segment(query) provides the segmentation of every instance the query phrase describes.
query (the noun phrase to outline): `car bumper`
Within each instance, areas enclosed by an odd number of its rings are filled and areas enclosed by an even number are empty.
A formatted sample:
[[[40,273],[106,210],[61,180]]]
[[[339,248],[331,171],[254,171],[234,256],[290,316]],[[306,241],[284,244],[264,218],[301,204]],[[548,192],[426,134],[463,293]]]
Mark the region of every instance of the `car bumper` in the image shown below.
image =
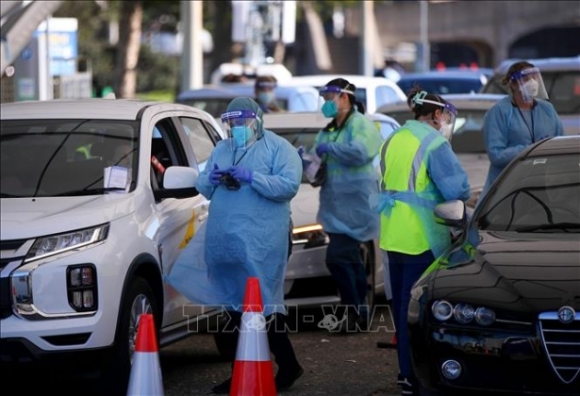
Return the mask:
[[[547,395],[577,395],[580,384],[580,375],[571,383],[565,384],[555,374],[544,352],[541,339],[533,328],[529,333],[502,331],[480,331],[438,326],[426,325],[421,327],[419,323],[410,325],[413,368],[418,380],[425,389],[443,391],[459,391],[462,395],[473,391]],[[454,360],[460,363],[462,368],[461,376],[454,380],[449,380],[442,375],[441,365],[448,360]]]

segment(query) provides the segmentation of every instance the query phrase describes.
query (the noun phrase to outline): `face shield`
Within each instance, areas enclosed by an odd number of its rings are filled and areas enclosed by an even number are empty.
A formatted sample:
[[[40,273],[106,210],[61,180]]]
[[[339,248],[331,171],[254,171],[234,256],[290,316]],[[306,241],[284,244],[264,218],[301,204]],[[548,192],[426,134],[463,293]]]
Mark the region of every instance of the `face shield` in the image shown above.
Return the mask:
[[[547,100],[548,98],[547,92],[540,72],[538,68],[534,67],[535,68],[530,68],[516,72],[512,75],[511,80],[517,83],[518,89],[521,94],[523,99],[526,103],[530,103],[535,98]]]
[[[343,89],[338,86],[333,86],[331,85],[323,87],[319,90],[320,94],[324,101],[321,110],[324,116],[328,118],[333,118],[337,116],[339,111],[338,106],[335,99],[339,97],[343,93],[354,95],[354,91]]]
[[[226,133],[231,140],[232,148],[233,150],[240,149],[248,149],[257,139],[257,122],[259,119],[256,113],[250,110],[240,110],[238,111],[230,111],[221,115],[221,119]]]

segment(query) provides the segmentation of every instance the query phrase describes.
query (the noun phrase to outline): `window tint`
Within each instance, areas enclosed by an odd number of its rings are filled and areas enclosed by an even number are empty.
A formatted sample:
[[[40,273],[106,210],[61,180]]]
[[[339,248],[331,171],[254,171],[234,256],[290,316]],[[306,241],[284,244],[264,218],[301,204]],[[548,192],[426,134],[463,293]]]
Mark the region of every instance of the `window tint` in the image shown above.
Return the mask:
[[[214,147],[214,141],[208,132],[201,120],[187,117],[180,117],[179,119],[187,136],[193,150],[200,172],[204,169],[207,161]]]
[[[1,140],[0,191],[3,197],[64,196],[95,195],[106,193],[105,187],[113,187],[129,191],[134,188],[137,174],[136,162],[138,146],[138,122],[107,120],[90,120],[86,119],[74,120],[4,120],[0,132]],[[106,184],[105,180],[112,166],[122,167],[123,179],[117,177],[114,185]]]
[[[406,93],[411,91],[416,83],[418,85],[424,90],[430,93],[434,93],[439,95],[459,93],[472,93],[479,92],[483,85],[481,79],[477,77],[471,78],[453,78],[435,78],[431,79],[427,78],[400,79],[397,83],[402,90]]]
[[[580,171],[578,155],[557,155],[559,156],[536,157],[518,161],[490,192],[483,205],[477,220],[478,228],[485,230],[501,231],[540,232],[580,232]],[[569,224],[564,227],[563,223]]]

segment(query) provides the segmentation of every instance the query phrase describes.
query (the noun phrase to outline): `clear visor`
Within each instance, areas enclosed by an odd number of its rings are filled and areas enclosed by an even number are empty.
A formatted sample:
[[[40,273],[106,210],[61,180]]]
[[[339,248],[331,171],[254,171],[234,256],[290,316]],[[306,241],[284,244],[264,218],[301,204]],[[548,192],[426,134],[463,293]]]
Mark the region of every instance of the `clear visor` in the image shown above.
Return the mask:
[[[251,146],[256,140],[257,135],[256,132],[256,128],[257,114],[251,111],[243,110],[245,111],[233,111],[222,114],[221,118],[224,130],[231,141],[233,149],[245,149]]]
[[[354,95],[354,92],[350,90],[343,89],[337,86],[324,86],[326,87],[322,87],[319,91],[320,95],[324,100],[324,101],[328,101],[333,100],[342,93],[346,93],[349,94]]]
[[[512,75],[511,80],[513,82],[517,85],[517,93],[519,93],[524,101],[528,103],[533,101],[533,99],[539,99],[548,100],[547,92],[539,69],[534,67],[517,72]]]

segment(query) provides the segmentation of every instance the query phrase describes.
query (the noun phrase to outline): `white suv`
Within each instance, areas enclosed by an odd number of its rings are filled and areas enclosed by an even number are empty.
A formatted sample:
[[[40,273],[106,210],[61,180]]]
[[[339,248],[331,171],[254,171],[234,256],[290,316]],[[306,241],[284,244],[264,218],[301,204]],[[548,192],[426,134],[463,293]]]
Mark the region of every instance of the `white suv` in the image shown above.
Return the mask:
[[[0,362],[20,366],[28,362],[72,361],[74,369],[105,368],[119,387],[108,394],[125,392],[139,314],[152,311],[159,330],[159,341],[162,346],[191,334],[187,325],[202,312],[163,281],[184,247],[207,216],[208,201],[194,189],[194,183],[217,141],[222,138],[219,126],[208,113],[185,105],[129,100],[92,99],[72,101],[19,102],[1,105],[1,169]]]

